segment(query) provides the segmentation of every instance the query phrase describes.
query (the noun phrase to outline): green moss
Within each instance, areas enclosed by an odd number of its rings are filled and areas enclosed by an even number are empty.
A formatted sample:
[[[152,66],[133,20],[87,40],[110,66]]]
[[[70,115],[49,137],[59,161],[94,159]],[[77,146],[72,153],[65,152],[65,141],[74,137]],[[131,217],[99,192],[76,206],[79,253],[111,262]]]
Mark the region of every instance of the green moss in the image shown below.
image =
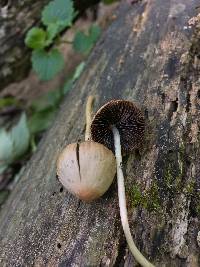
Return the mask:
[[[146,209],[151,212],[162,212],[162,210],[165,210],[162,204],[167,202],[176,197],[178,194],[183,193],[187,196],[191,198],[192,203],[194,203],[194,209],[200,217],[200,193],[198,194],[196,189],[194,176],[189,180],[185,180],[187,168],[186,163],[186,147],[183,141],[179,146],[177,150],[169,151],[164,160],[163,159],[164,164],[159,167],[163,169],[163,174],[161,184],[162,188],[159,187],[156,181],[157,180],[153,181],[150,187],[144,191],[138,183],[135,183],[133,187],[129,190],[130,202],[132,207],[141,207]],[[160,190],[162,190],[162,195],[164,195],[166,200],[167,201],[163,202],[160,196]]]
[[[143,196],[138,184],[136,184],[131,188],[130,192],[131,198],[131,203],[132,207],[136,207],[142,204],[143,202]]]
[[[164,179],[166,187],[170,189],[172,187],[173,181],[173,179],[174,181],[173,176],[171,172],[171,168],[169,168],[169,165],[168,167],[165,171],[164,175]]]
[[[200,216],[200,204],[198,204],[195,209],[198,216]]]
[[[194,190],[192,194],[193,198],[193,206],[196,213],[199,218],[200,216],[200,192],[194,192]]]
[[[168,193],[173,194],[174,194],[181,191],[182,185],[182,173],[180,172],[176,172],[178,171],[174,169],[173,166],[169,165],[168,165],[166,169],[165,168],[164,177],[165,188]]]
[[[159,190],[158,186],[156,182],[153,182],[151,186],[147,191],[146,193],[147,209],[150,211],[160,211],[161,209],[161,203],[159,194]]]
[[[183,143],[181,143],[181,144],[178,151],[173,151],[170,153],[168,153],[165,163],[164,170],[164,178],[165,188],[167,192],[166,193],[173,195],[183,190],[183,186],[182,179],[184,175],[185,171],[185,147]]]
[[[180,142],[179,147],[179,151],[178,151],[180,156],[181,156],[182,161],[185,155],[185,150],[186,148],[184,142],[182,142],[184,141]]]
[[[178,152],[174,151],[172,156],[168,155],[168,157],[166,161],[164,172],[164,181],[167,189],[169,193],[173,195],[178,193],[185,192],[186,194],[193,195],[195,190],[195,181],[193,177],[192,177],[190,181],[187,181],[184,185],[184,179],[183,179],[186,174],[186,151],[185,153],[186,148],[183,142],[182,142],[179,147],[179,148]]]
[[[151,212],[154,211],[160,211],[161,209],[161,203],[158,190],[158,184],[157,186],[156,182],[153,182],[150,188],[142,192],[139,185],[137,184],[134,185],[129,192],[131,202],[131,206],[133,207],[137,207],[140,206],[146,209]]]
[[[195,180],[191,180],[186,186],[184,189],[184,192],[189,195],[192,196],[194,195],[195,185]]]

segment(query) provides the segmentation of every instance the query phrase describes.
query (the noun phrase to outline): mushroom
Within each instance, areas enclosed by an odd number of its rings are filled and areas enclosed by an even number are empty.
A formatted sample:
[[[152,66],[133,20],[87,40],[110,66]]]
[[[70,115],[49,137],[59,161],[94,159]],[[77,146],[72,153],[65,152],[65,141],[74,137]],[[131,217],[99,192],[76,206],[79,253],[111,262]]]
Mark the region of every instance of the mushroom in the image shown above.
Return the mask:
[[[88,99],[86,106],[86,125],[85,142],[78,143],[73,143],[66,146],[60,154],[57,161],[57,170],[58,178],[65,188],[70,192],[82,200],[89,202],[100,197],[107,191],[111,184],[115,176],[116,170],[116,161],[113,152],[103,145],[99,143],[90,140],[91,109],[94,98],[91,95]]]
[[[132,238],[129,226],[127,213],[125,192],[124,179],[122,168],[122,154],[120,153],[126,154],[130,152],[134,149],[138,147],[142,140],[144,133],[145,126],[144,125],[144,118],[140,110],[132,102],[123,100],[112,100],[100,108],[97,112],[91,124],[91,136],[93,141],[98,142],[106,146],[110,149],[115,152],[117,167],[118,195],[119,200],[120,214],[122,225],[127,242],[132,253],[138,263],[145,267],[154,267],[142,254],[137,248]]]

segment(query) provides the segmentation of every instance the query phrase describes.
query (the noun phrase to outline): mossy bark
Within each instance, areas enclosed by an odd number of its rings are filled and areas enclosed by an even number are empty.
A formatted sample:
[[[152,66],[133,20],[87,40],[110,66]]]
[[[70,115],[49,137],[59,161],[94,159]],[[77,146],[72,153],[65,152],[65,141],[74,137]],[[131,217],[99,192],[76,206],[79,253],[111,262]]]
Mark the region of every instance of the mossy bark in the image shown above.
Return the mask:
[[[146,117],[146,137],[142,148],[124,160],[129,217],[132,234],[137,245],[145,256],[157,266],[193,266],[200,267],[200,193],[200,145],[199,125],[200,115],[199,47],[200,35],[198,17],[194,17],[190,22],[196,21],[196,26],[191,26],[187,23],[198,11],[198,0],[179,0],[169,1],[155,0],[153,1],[138,1],[132,5],[124,1],[116,14],[116,18],[98,43],[88,61],[84,72],[75,86],[68,94],[52,127],[42,141],[37,151],[28,165],[16,187],[1,212],[0,221],[0,265],[6,266],[137,266],[128,249],[120,223],[116,184],[116,180],[110,189],[101,199],[89,204],[79,201],[63,189],[56,178],[56,159],[65,145],[84,138],[84,111],[86,100],[89,94],[96,95],[95,110],[110,99],[122,98],[134,101],[142,108]]]

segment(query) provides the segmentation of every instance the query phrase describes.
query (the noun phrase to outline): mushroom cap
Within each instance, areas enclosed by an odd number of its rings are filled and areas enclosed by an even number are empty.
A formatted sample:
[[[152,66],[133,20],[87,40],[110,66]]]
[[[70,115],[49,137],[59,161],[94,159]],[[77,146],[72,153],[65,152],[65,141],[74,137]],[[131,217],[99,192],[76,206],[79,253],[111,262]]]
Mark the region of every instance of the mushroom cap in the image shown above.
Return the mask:
[[[120,134],[121,145],[122,153],[127,154],[139,146],[142,140],[144,135],[145,125],[144,117],[139,108],[135,104],[130,101],[124,100],[111,100],[100,108],[97,112],[92,121],[91,126],[91,136],[93,141],[100,143],[104,145],[114,152],[114,140],[112,130],[112,126],[115,126],[118,130]]]
[[[57,170],[58,178],[65,188],[70,192],[82,200],[89,202],[100,197],[107,191],[111,184],[115,176],[116,170],[116,162],[115,157],[111,150],[101,144],[91,141],[87,141],[79,144],[77,143],[73,143],[66,146],[59,156],[57,162]]]

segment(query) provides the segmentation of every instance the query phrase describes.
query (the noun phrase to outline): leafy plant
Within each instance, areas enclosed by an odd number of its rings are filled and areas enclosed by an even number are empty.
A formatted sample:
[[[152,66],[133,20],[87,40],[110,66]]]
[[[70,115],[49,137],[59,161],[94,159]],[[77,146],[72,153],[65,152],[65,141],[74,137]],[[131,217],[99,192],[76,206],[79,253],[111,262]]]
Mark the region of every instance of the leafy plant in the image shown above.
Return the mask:
[[[30,136],[30,135],[27,123],[27,118],[25,114],[26,113],[23,113],[20,118],[20,119],[17,124],[8,131],[7,132],[4,128],[0,129],[0,173],[1,173],[14,161],[22,156],[27,150],[29,146]]]
[[[71,26],[73,20],[76,14],[73,7],[73,1],[69,0],[53,0],[47,5],[45,7],[42,12],[42,21],[46,29],[37,27],[33,27],[28,31],[25,39],[25,43],[29,48],[33,49],[32,58],[31,58],[34,71],[38,74],[41,80],[49,80],[53,78],[56,74],[60,72],[64,65],[64,60],[62,55],[58,49],[51,49],[48,51],[44,49],[47,48],[51,45],[56,37],[58,37],[59,33],[67,27]]]
[[[99,37],[101,31],[99,27],[96,25],[92,25],[89,30],[88,34],[83,33],[85,32],[78,31],[75,36],[73,43],[73,48],[74,46],[75,51],[85,54],[88,54],[95,43]]]
[[[47,52],[43,50],[37,50],[33,51],[32,56],[32,64],[33,68],[38,75],[41,80],[49,80],[53,78],[56,74],[60,72],[64,65],[64,60],[62,54],[56,49]]]
[[[72,0],[52,0],[49,4],[45,6],[43,10],[41,19],[43,24],[43,28],[39,27],[34,27],[29,30],[26,35],[25,42],[26,45],[33,50],[31,59],[33,68],[41,80],[46,81],[52,79],[56,75],[63,69],[64,65],[64,59],[62,53],[56,48],[52,48],[53,44],[59,43],[60,33],[68,27],[72,26],[73,19],[76,17],[77,13],[74,9]],[[72,43],[75,50],[81,53],[86,54],[90,51],[100,34],[100,29],[97,25],[92,25],[89,30],[87,35],[80,31],[76,34],[73,42],[65,41],[68,43]]]
[[[51,124],[55,117],[57,111],[59,107],[60,103],[64,96],[72,87],[74,83],[79,77],[85,65],[84,61],[77,66],[77,67],[72,77],[67,80],[61,89],[58,89],[47,93],[38,99],[32,102],[31,106],[32,114],[29,118],[28,121],[29,128],[32,135],[35,135],[47,129]]]
[[[43,29],[36,27],[34,27],[28,31],[25,41],[26,45],[30,48],[35,49],[40,49],[44,48],[47,44],[47,34]]]
[[[63,30],[61,29],[68,26],[71,26],[72,21],[75,15],[73,5],[73,1],[69,0],[53,0],[55,1],[51,1],[48,5],[46,5],[42,12],[42,21],[44,25],[48,26],[52,24],[55,24],[60,25],[59,30]]]
[[[55,116],[55,110],[53,109],[46,109],[32,115],[29,120],[29,128],[31,133],[34,134],[35,134],[42,131],[46,130],[51,124]]]
[[[20,101],[19,101],[13,97],[4,97],[6,98],[1,98],[0,101],[0,109],[1,109],[8,106],[13,106],[11,105],[15,106],[20,107],[21,105]]]

